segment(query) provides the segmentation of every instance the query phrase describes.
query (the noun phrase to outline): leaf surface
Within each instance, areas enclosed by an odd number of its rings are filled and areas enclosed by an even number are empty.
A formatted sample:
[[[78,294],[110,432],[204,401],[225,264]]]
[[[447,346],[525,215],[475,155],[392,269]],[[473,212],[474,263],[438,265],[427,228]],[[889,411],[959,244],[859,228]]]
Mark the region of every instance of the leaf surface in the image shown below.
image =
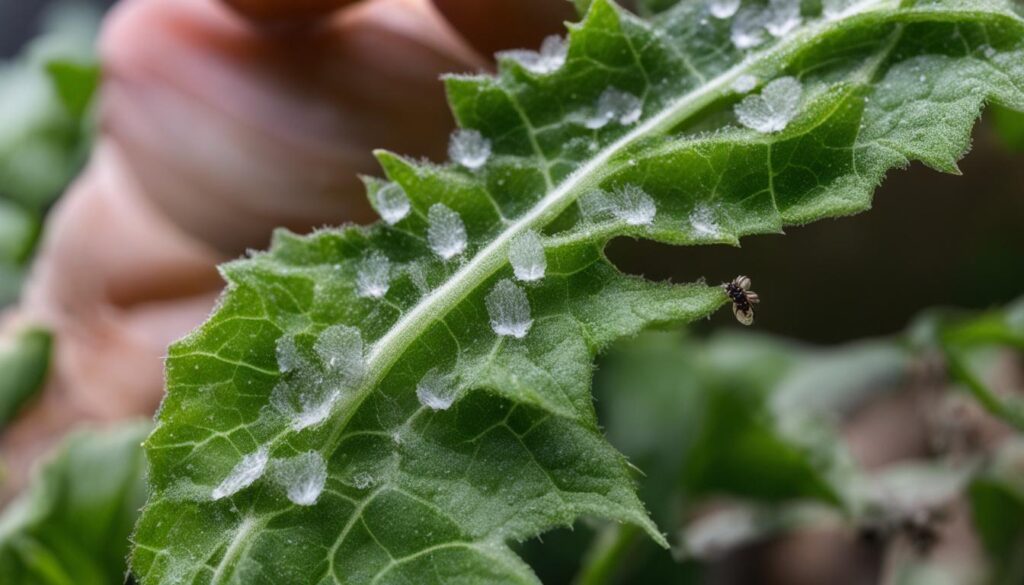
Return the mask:
[[[632,470],[598,429],[589,388],[593,357],[611,342],[654,324],[681,323],[706,315],[728,302],[719,286],[659,284],[620,273],[602,254],[613,236],[641,237],[676,244],[735,244],[742,235],[780,232],[783,226],[863,211],[886,170],[917,160],[951,173],[968,145],[971,126],[987,100],[1024,110],[1024,28],[1017,3],[864,0],[831,19],[809,12],[781,39],[755,28],[738,35],[732,20],[711,18],[703,1],[661,2],[646,20],[595,0],[580,24],[571,26],[567,51],[550,44],[540,54],[506,53],[497,76],[452,76],[446,83],[460,131],[452,137],[452,164],[436,165],[378,153],[390,183],[367,178],[368,194],[386,221],[370,227],[345,227],[302,237],[279,232],[270,251],[225,266],[229,289],[209,323],[169,350],[167,395],[148,448],[152,494],[136,532],[133,567],[141,583],[533,583],[537,579],[507,545],[590,515],[635,525],[665,544],[635,493]]]
[[[21,407],[39,391],[44,383],[50,362],[52,337],[49,332],[38,329],[26,329],[0,339],[0,371],[4,372],[0,380],[0,430],[4,429],[9,422],[15,417]]]

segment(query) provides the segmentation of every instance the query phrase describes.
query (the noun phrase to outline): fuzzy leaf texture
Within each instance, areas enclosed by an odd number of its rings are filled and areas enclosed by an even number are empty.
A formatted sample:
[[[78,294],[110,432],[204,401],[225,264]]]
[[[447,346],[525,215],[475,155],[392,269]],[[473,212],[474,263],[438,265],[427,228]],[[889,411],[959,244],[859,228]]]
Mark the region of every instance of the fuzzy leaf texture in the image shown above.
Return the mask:
[[[633,472],[599,430],[590,395],[592,360],[610,342],[654,324],[681,323],[706,315],[728,302],[719,286],[658,284],[620,273],[603,257],[603,246],[613,237],[626,236],[684,245],[737,243],[740,236],[781,232],[783,226],[863,211],[886,170],[917,160],[951,173],[968,146],[971,127],[986,101],[1024,110],[1024,22],[1019,4],[1010,1],[874,0],[820,5],[769,15],[747,1],[733,17],[717,18],[705,0],[649,3],[641,20],[605,0],[595,0],[570,32],[567,50],[550,41],[539,53],[504,54],[497,76],[452,76],[445,82],[460,130],[452,137],[452,162],[438,166],[379,152],[389,183],[367,178],[369,195],[386,222],[327,230],[305,237],[278,232],[271,250],[223,267],[229,287],[216,313],[197,331],[171,348],[167,364],[168,392],[147,448],[152,495],[137,528],[132,564],[141,584],[163,583],[536,583],[534,574],[508,546],[587,515],[638,526],[663,546],[665,542],[636,495]]]

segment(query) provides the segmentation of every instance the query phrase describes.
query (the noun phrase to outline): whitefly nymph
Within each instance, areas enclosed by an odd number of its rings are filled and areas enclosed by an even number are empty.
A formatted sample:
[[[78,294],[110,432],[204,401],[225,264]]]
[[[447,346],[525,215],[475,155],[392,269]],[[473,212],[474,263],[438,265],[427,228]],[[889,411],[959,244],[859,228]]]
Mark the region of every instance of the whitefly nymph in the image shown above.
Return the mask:
[[[732,282],[723,285],[724,290],[733,303],[733,312],[737,320],[742,324],[748,326],[753,323],[754,315],[752,305],[759,303],[759,296],[754,292],[750,291],[751,281],[749,277],[741,275],[736,277]]]

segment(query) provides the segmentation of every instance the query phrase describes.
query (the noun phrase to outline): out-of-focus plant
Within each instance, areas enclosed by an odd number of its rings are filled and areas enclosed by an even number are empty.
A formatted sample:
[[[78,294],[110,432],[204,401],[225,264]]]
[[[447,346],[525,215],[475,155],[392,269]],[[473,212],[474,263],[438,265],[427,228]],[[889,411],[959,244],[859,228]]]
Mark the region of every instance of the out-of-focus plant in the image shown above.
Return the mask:
[[[41,468],[27,490],[16,500],[8,505],[0,516],[0,580],[6,584],[62,585],[108,585],[124,582],[130,535],[139,509],[145,498],[145,459],[139,444],[151,427],[148,422],[132,422],[104,431],[80,431],[73,433]]]
[[[99,70],[94,51],[94,43],[98,22],[98,13],[83,3],[66,2],[49,11],[41,34],[30,42],[16,59],[0,64],[0,307],[17,298],[25,266],[35,245],[43,215],[83,163],[91,142],[91,125],[90,106],[99,78]]]
[[[0,430],[15,416],[24,402],[31,397],[44,381],[48,368],[52,340],[49,333],[41,329],[29,328],[0,339],[0,416]]]
[[[27,268],[40,235],[43,217],[83,163],[91,144],[92,134],[91,104],[99,79],[99,69],[93,48],[100,15],[88,5],[69,1],[56,5],[48,11],[40,35],[31,41],[15,59],[0,64],[0,310],[17,299]],[[50,335],[35,328],[3,331],[0,341],[0,430],[15,415],[18,407],[41,387],[49,363]]]
[[[695,582],[720,559],[790,533],[826,528],[843,530],[849,537],[849,555],[855,556],[858,539],[873,539],[883,547],[876,560],[890,583],[924,583],[937,574],[956,583],[1018,583],[1024,576],[1024,451],[1016,407],[1024,393],[1012,383],[990,384],[1007,370],[1024,376],[1024,301],[1000,310],[977,314],[930,311],[914,322],[906,335],[823,350],[760,335],[719,334],[705,340],[678,334],[650,334],[622,345],[608,357],[594,385],[609,438],[645,473],[640,490],[660,526],[677,527],[673,540],[674,561],[631,529],[613,525],[599,528],[576,578],[578,583]],[[852,417],[874,402],[912,397],[917,407],[939,417],[930,420],[928,453],[869,469],[852,455],[844,430]],[[974,530],[988,556],[954,565],[928,554],[943,536],[943,521],[956,504],[970,505]],[[541,547],[530,545],[528,558],[543,569],[565,572]],[[974,404],[974,420],[948,405]],[[981,441],[976,436],[994,429],[998,438]],[[929,385],[922,401],[922,383]]]

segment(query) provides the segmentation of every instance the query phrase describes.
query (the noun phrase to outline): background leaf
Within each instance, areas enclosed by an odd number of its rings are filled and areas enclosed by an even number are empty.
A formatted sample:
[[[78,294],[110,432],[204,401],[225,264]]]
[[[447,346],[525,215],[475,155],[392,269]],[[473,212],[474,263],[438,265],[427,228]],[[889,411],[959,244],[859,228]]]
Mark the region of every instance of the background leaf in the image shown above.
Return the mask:
[[[16,415],[20,407],[41,389],[49,367],[52,342],[52,336],[46,331],[35,329],[27,329],[0,340],[0,371],[4,372],[0,379],[0,429],[4,428]]]
[[[6,583],[49,585],[107,585],[124,581],[130,534],[139,509],[145,498],[145,460],[139,444],[151,427],[149,423],[139,422],[104,431],[80,431],[69,437],[50,461],[44,464],[26,491],[15,501],[9,504],[0,518],[0,572]]]

